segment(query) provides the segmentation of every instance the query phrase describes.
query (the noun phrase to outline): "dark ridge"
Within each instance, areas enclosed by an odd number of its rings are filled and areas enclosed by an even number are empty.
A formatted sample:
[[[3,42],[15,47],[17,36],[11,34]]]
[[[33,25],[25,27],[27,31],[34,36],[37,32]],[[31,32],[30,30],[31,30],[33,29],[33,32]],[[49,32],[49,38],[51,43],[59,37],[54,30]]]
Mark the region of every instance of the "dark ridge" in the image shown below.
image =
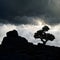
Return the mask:
[[[58,60],[58,59],[60,56],[60,48],[58,47],[50,46],[39,43],[38,45],[34,45],[31,43],[27,42],[27,41],[24,37],[18,36],[18,34],[16,30],[11,31],[7,32],[7,37],[4,37],[1,45],[0,46],[0,60],[34,60],[32,59],[37,60],[56,60],[54,59]]]

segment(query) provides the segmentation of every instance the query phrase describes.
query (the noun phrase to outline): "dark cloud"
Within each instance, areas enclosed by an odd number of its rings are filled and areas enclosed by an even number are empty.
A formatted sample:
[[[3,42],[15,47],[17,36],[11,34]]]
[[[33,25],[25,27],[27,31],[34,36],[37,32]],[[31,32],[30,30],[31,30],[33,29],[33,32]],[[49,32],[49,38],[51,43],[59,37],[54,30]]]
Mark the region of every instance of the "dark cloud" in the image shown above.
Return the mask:
[[[4,17],[13,16],[19,15],[22,16],[24,15],[31,16],[33,15],[44,14],[46,10],[47,1],[49,0],[43,1],[45,0],[36,0],[38,1],[34,0],[0,0],[0,14],[1,12],[0,16],[6,18]]]
[[[56,15],[53,13],[53,9],[49,9],[52,8],[53,5],[53,3],[51,4],[51,6],[49,5],[49,3],[53,2],[52,0],[0,0],[0,21],[1,23],[29,24],[29,23],[32,23],[32,21],[33,19],[32,19],[33,17],[39,17],[43,15],[45,18],[47,17],[47,18],[50,18],[51,15],[53,17]],[[48,19],[47,20],[45,19],[48,23],[51,23],[51,22],[54,23],[54,20],[52,21],[52,20]],[[58,21],[55,20],[56,23],[60,22],[59,20]],[[20,16],[20,17],[17,17],[17,16]],[[46,17],[45,17],[46,14]],[[29,17],[32,17],[32,18]],[[27,16],[25,17],[25,16]],[[29,18],[29,19],[28,18]]]
[[[37,24],[35,18],[36,17],[29,17],[25,16],[19,17],[21,16],[17,16],[13,18],[8,19],[10,20],[4,19],[0,19],[0,22],[4,24],[10,24],[8,23],[17,25],[22,24]]]
[[[45,23],[52,25],[60,24],[60,18],[58,17],[59,18],[53,17],[43,17],[45,18],[41,18],[45,21]]]

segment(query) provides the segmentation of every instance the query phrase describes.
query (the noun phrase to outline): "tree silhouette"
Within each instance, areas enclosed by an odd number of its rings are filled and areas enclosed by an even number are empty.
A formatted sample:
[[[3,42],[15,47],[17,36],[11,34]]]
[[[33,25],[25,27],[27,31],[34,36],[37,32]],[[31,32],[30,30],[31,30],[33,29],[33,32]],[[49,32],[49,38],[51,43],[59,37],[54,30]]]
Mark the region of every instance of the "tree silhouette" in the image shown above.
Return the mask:
[[[41,29],[43,30],[38,30],[34,35],[34,37],[35,39],[40,38],[44,45],[45,45],[48,40],[53,41],[55,39],[54,35],[53,35],[49,33],[44,33],[49,30],[49,27],[47,26],[45,26]]]

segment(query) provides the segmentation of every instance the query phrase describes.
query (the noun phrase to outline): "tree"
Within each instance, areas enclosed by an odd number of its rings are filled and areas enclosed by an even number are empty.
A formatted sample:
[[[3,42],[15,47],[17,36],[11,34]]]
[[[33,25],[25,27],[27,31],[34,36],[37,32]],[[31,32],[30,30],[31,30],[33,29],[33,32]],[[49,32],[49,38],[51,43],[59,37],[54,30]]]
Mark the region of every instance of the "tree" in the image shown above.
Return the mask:
[[[48,40],[53,41],[55,39],[54,35],[53,35],[49,33],[44,33],[49,30],[49,27],[47,26],[45,26],[41,29],[43,30],[38,30],[34,35],[34,37],[35,39],[40,38],[44,45],[45,45]]]

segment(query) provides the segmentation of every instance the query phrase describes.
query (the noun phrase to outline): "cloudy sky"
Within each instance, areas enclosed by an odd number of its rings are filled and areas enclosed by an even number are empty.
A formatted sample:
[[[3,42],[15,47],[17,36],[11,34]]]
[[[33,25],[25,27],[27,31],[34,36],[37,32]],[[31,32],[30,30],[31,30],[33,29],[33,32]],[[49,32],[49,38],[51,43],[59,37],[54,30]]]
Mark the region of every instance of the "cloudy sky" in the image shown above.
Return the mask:
[[[49,29],[51,30],[47,31],[53,34],[54,34],[56,39],[53,41],[52,42],[50,41],[47,42],[47,45],[56,46],[60,47],[60,0],[0,0],[0,44],[1,42],[2,41],[4,36],[6,36],[6,32],[10,31],[11,30],[16,29],[18,31],[19,35],[24,37],[29,41],[27,42],[31,42],[35,44],[40,43],[38,42],[42,43],[39,39],[35,40],[33,36],[36,31],[40,29],[45,25],[47,25],[51,28]]]

